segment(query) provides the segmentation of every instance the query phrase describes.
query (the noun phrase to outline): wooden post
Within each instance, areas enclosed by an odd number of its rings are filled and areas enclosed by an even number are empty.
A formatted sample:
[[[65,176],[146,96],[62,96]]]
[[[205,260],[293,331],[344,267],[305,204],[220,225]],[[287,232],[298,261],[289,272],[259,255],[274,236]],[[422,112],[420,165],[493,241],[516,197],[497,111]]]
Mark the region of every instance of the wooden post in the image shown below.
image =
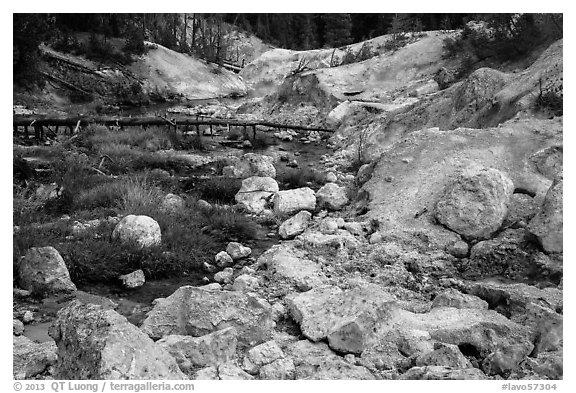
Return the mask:
[[[213,128],[212,124],[209,125],[210,129],[210,135],[213,136]]]
[[[256,125],[251,126],[253,127],[253,139],[255,142],[256,138]]]
[[[24,132],[26,140],[28,140],[29,139],[28,126],[24,126]]]

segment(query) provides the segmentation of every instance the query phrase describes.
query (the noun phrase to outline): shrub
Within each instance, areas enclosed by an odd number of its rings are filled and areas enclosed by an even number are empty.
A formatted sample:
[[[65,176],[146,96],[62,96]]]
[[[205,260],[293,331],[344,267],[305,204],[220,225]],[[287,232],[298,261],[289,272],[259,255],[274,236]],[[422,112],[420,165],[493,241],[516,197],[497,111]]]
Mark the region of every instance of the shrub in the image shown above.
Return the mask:
[[[242,181],[240,179],[225,177],[215,177],[206,180],[197,186],[196,191],[200,198],[213,202],[226,203],[235,203],[235,196],[238,192],[240,190]]]
[[[265,133],[257,133],[255,139],[251,140],[252,148],[255,149],[264,149],[270,146],[278,144],[277,140],[271,135],[269,135]]]

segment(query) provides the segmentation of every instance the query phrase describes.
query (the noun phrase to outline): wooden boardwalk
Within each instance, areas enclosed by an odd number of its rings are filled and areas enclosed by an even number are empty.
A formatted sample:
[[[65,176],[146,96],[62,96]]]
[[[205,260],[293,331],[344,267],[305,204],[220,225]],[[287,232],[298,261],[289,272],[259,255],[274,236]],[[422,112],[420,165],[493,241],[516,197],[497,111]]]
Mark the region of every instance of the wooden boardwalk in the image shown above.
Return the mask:
[[[139,127],[146,128],[150,126],[165,126],[172,127],[176,130],[190,131],[190,126],[200,133],[200,126],[208,126],[211,132],[214,126],[223,126],[229,130],[233,127],[241,127],[245,133],[251,127],[255,137],[258,126],[263,132],[273,132],[283,130],[292,130],[306,135],[311,132],[334,133],[334,129],[293,124],[278,123],[260,120],[222,119],[197,116],[182,116],[170,118],[159,116],[129,117],[94,116],[64,117],[47,117],[23,115],[14,115],[13,120],[14,133],[19,133],[21,128],[27,136],[29,128],[33,128],[36,138],[41,139],[44,134],[44,128],[57,133],[59,127],[63,127],[73,134],[81,128],[93,124],[98,124],[113,127]],[[53,131],[50,127],[54,127]]]

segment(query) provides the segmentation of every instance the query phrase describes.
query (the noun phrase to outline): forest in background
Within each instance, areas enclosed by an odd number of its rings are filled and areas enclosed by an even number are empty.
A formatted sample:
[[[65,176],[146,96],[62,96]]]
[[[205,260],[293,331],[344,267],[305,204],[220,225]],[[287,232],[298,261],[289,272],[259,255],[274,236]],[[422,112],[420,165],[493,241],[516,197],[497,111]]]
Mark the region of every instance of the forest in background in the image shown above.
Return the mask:
[[[493,56],[493,51],[511,58],[522,55],[536,46],[562,37],[562,14],[556,14],[326,14],[166,14],[94,13],[90,14],[14,14],[14,42],[13,51],[14,81],[18,84],[36,83],[40,79],[37,69],[39,58],[38,45],[44,41],[59,51],[82,55],[96,61],[129,64],[135,56],[145,52],[144,40],[152,41],[177,51],[196,55],[209,61],[220,63],[228,59],[233,51],[226,39],[233,28],[255,35],[265,42],[281,48],[303,50],[331,47],[340,47],[385,34],[415,33],[430,30],[448,30],[464,28],[470,20],[483,21],[496,32],[492,37],[476,37],[474,32],[464,31],[460,40],[448,49],[480,52],[480,57]],[[109,38],[122,38],[124,43],[120,48],[113,46]],[[89,33],[88,42],[81,42],[78,38],[78,33]]]

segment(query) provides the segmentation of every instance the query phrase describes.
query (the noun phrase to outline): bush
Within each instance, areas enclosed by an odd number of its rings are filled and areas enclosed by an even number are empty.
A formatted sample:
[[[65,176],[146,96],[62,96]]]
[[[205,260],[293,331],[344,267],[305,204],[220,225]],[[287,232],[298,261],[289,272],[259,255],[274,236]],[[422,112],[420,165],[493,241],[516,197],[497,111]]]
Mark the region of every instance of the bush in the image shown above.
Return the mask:
[[[225,177],[215,177],[206,180],[197,186],[196,191],[201,199],[204,199],[211,202],[228,203],[235,204],[235,196],[241,188],[242,181],[240,179]]]
[[[269,135],[265,133],[257,133],[256,138],[252,140],[251,139],[252,148],[255,149],[264,149],[268,147],[273,145],[277,145],[277,140],[271,135]]]

